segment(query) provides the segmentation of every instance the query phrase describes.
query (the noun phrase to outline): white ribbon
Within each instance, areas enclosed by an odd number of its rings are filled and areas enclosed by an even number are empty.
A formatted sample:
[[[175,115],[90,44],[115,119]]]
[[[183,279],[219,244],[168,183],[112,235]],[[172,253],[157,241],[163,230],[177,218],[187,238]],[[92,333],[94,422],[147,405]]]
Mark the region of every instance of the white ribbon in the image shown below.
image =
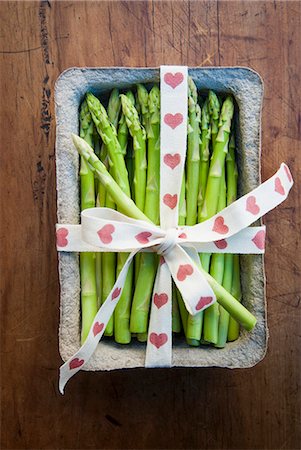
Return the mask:
[[[221,253],[264,253],[265,227],[248,227],[254,222],[286,199],[293,182],[288,166],[283,163],[275,175],[248,194],[244,196],[207,221],[193,226],[177,226],[179,192],[185,160],[187,119],[187,68],[164,66],[161,69],[161,156],[160,213],[161,227],[143,221],[132,219],[116,211],[105,208],[94,208],[83,211],[81,215],[81,225],[66,225],[58,224],[56,227],[58,251],[95,252],[131,252],[108,297],[98,311],[86,340],[82,346],[60,369],[59,389],[63,394],[65,383],[83,367],[92,355],[120,298],[129,267],[135,254],[140,251],[154,251],[162,255],[159,265],[153,292],[145,363],[146,367],[167,367],[172,365],[171,281],[171,277],[180,291],[188,311],[193,315],[207,308],[216,301],[215,295],[196,262],[196,252]],[[177,151],[170,153],[171,148]]]

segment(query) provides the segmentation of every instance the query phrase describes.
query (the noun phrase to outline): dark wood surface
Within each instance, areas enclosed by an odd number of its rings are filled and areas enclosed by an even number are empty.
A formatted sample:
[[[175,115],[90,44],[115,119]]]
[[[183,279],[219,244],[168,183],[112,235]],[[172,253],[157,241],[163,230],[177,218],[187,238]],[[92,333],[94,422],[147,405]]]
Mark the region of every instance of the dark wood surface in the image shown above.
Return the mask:
[[[288,200],[265,218],[268,229],[266,260],[269,337],[268,355],[259,365],[249,370],[189,369],[119,371],[112,373],[80,373],[69,384],[64,397],[58,393],[58,368],[61,362],[58,351],[59,291],[54,233],[56,220],[54,83],[60,72],[71,66],[157,66],[163,63],[186,64],[193,66],[248,66],[261,73],[265,84],[262,131],[262,179],[271,176],[282,160],[289,163],[296,181],[300,183],[301,151],[300,82],[301,2],[258,1],[104,2],[0,2],[1,120],[1,272],[2,300],[1,323],[2,405],[2,449],[128,449],[139,448],[270,449],[300,449],[300,240],[300,197],[297,184]]]

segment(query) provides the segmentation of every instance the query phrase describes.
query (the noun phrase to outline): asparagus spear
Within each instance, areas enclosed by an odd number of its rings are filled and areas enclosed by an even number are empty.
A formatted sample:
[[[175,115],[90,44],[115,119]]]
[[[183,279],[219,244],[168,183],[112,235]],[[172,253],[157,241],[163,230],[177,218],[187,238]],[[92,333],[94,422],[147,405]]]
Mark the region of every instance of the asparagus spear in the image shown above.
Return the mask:
[[[122,108],[130,133],[133,138],[133,145],[135,157],[135,176],[134,181],[135,201],[138,208],[142,211],[144,211],[146,182],[146,171],[147,167],[146,158],[146,134],[144,129],[140,123],[138,114],[136,109],[129,99],[125,95],[121,95]]]
[[[186,195],[186,206],[187,210],[186,225],[195,225],[197,221],[197,209],[199,186],[200,146],[200,138],[199,134],[200,122],[200,117],[201,113],[199,105],[197,103],[197,90],[193,81],[189,76],[188,81],[188,148],[186,165],[187,163],[187,178],[186,182],[187,186]]]
[[[85,341],[90,329],[91,325],[98,310],[97,305],[96,275],[95,266],[95,257],[94,253],[82,252],[80,257],[81,298],[82,322],[81,339],[82,343]],[[87,163],[85,158],[81,157],[80,172],[81,194],[81,208],[82,210],[96,206],[95,205],[95,199],[94,176],[93,172]],[[93,145],[93,122],[89,111],[86,102],[83,101],[80,112],[80,136],[92,147]]]
[[[75,146],[80,155],[86,160],[95,172],[95,174],[98,178],[105,186],[107,191],[118,206],[119,210],[130,217],[140,220],[151,222],[147,216],[139,209],[129,196],[126,195],[108,172],[106,168],[97,157],[94,153],[92,148],[82,139],[74,134],[72,134],[72,139]],[[200,267],[201,271],[212,288],[219,302],[245,329],[249,331],[253,329],[256,323],[256,318],[228,292],[207,273]]]
[[[235,142],[234,135],[232,132],[229,144],[229,151],[227,155],[226,161],[227,175],[227,206],[237,199],[237,183],[238,173],[235,158]],[[228,312],[224,308],[220,307],[220,315],[218,337],[218,341],[215,347],[223,348],[225,345],[227,340],[229,323],[230,318]],[[233,279],[234,259],[232,254],[225,254],[225,271],[224,275],[223,284],[224,288],[231,292]],[[235,264],[235,270],[237,270],[237,266]],[[240,283],[239,278],[238,281]],[[239,263],[238,266],[239,269]]]
[[[133,150],[131,142],[129,140],[129,132],[125,117],[123,112],[121,112],[121,117],[119,123],[117,136],[121,147],[122,152],[125,158],[126,166],[128,171],[128,175],[130,184],[130,188],[133,200],[134,200],[133,183],[134,172],[133,163]],[[131,91],[127,91],[126,95],[133,104],[135,103],[135,99],[134,95]]]
[[[232,287],[231,292],[232,296],[238,300],[240,303],[241,299],[241,291],[240,274],[240,270],[239,255],[234,255],[233,258],[233,270]],[[232,341],[236,340],[239,336],[239,323],[234,319],[230,316],[229,322],[228,335],[228,341]]]
[[[215,303],[206,310],[204,316],[204,332],[203,336],[205,341],[215,344],[218,342],[218,332],[219,320],[220,312],[219,305]],[[211,276],[220,284],[223,284],[225,261],[225,255],[221,253],[216,253],[211,256],[210,272]],[[221,179],[221,183],[220,188],[218,205],[217,210],[220,211],[226,207],[226,188],[225,171],[225,167],[223,167]],[[223,285],[226,288],[227,287]]]
[[[144,214],[155,224],[159,224],[160,166],[160,92],[158,86],[154,86],[151,90],[148,97],[149,122],[148,131],[148,163],[146,193]],[[147,332],[149,309],[152,291],[158,263],[157,255],[153,253],[142,253],[140,259],[140,265],[133,300],[130,326],[131,332],[138,333],[143,333]]]
[[[210,90],[208,94],[208,103],[209,113],[211,120],[211,128],[212,146],[214,149],[216,139],[218,132],[219,128],[220,108],[220,104],[219,100],[217,96],[214,92]]]
[[[95,254],[95,259],[96,281],[97,299],[97,303],[98,309],[101,305],[102,301],[102,267],[101,269],[102,263],[102,255],[100,252]],[[100,157],[101,146],[100,139],[100,138],[94,125],[93,127],[93,131],[94,151],[97,156]],[[96,206],[100,207],[98,196],[99,186],[101,186],[101,183],[99,183],[97,178],[94,178],[95,187],[96,201]]]
[[[215,143],[216,134],[217,134],[220,109],[219,101],[213,91],[209,91],[202,113],[202,136],[201,151],[200,174],[200,187],[198,217],[199,222],[203,221],[201,214],[205,196],[209,169],[209,150],[210,138]],[[209,271],[211,254],[203,253],[201,256],[201,263],[203,268],[207,271]]]
[[[179,312],[179,308],[178,303],[176,290],[177,290],[175,285],[173,282],[172,287],[172,331],[176,333],[179,333],[181,330],[181,321]]]
[[[115,282],[116,278],[116,254],[112,252],[108,252],[103,254],[102,259],[102,273],[103,277],[102,284],[103,288],[102,295],[103,302],[107,298]],[[119,93],[118,89],[113,89],[110,96],[108,104],[107,112],[108,118],[111,123],[115,128],[117,126],[121,107],[121,102],[119,97]],[[107,336],[112,336],[114,328],[114,319],[115,311],[114,314],[110,319],[106,327],[105,334]],[[105,205],[107,208],[116,209],[115,204],[112,200],[109,194],[106,194],[105,199]],[[104,158],[107,153],[107,148],[105,144],[103,144],[102,154]]]
[[[187,339],[187,328],[188,312],[182,298],[180,293],[176,287],[176,296],[178,303],[179,311],[183,328],[187,343],[192,346],[199,346],[199,341],[191,339]],[[183,175],[179,200],[179,220],[178,222],[180,226],[185,225],[186,221],[186,200],[185,196],[186,186],[185,179],[186,179],[184,170]]]
[[[198,209],[199,221],[201,220],[200,215],[205,195],[206,186],[207,182],[209,167],[209,158],[210,154],[209,147],[211,136],[211,127],[210,122],[209,107],[208,105],[209,101],[207,96],[202,109],[201,132],[200,162],[199,181]]]
[[[201,111],[199,106],[197,103],[197,90],[193,81],[190,77],[188,80],[188,145],[186,166],[187,170],[186,191],[186,206],[187,210],[186,223],[188,225],[195,225],[197,221],[197,211],[199,188],[200,153],[200,131]],[[202,321],[200,319],[202,312],[196,316],[188,315],[187,324],[187,331],[186,336],[188,340],[199,340],[201,336]]]
[[[148,94],[147,90],[144,85],[140,84],[137,84],[137,103],[139,103],[140,107],[140,112],[142,125],[143,125],[146,131],[148,130],[149,112],[149,105]]]

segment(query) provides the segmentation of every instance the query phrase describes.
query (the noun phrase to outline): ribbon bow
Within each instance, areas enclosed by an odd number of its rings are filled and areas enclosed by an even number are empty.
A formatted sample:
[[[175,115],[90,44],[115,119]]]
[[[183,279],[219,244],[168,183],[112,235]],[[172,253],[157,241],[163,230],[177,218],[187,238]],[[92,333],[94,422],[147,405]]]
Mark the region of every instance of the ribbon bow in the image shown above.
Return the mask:
[[[172,365],[171,280],[173,279],[181,293],[186,307],[190,314],[194,315],[212,305],[217,299],[200,264],[198,252],[215,253],[264,253],[265,227],[250,227],[248,226],[285,200],[293,183],[289,168],[283,163],[275,175],[248,194],[244,196],[205,222],[192,226],[177,226],[178,213],[177,202],[179,195],[181,176],[184,166],[186,144],[187,114],[187,68],[175,67],[174,72],[184,74],[180,82],[174,87],[165,82],[171,67],[161,67],[161,162],[168,148],[176,148],[179,155],[179,166],[171,170],[161,163],[160,174],[161,178],[160,195],[160,227],[144,221],[132,219],[116,211],[106,208],[92,208],[83,211],[81,215],[81,225],[56,225],[58,251],[123,252],[131,252],[108,297],[97,313],[85,343],[60,369],[60,379],[59,386],[61,394],[67,382],[91,357],[120,298],[129,267],[136,253],[140,251],[156,251],[161,257],[153,290],[145,367],[167,367]],[[164,118],[173,114],[183,117],[177,127],[172,128]]]

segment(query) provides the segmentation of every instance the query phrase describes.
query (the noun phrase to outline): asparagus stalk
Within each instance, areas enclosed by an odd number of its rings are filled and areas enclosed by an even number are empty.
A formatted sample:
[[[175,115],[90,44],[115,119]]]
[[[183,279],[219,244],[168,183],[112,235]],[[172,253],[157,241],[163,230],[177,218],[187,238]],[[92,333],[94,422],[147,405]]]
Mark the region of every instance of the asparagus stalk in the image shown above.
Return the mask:
[[[239,255],[234,255],[233,258],[233,270],[232,287],[231,292],[232,296],[238,300],[240,303],[241,301],[241,291],[240,274],[240,270]],[[228,341],[232,341],[236,340],[239,336],[239,323],[234,319],[233,319],[231,315],[229,320],[228,337]]]
[[[111,290],[114,285],[116,278],[116,254],[112,252],[103,253],[102,260],[103,265],[102,269],[103,279],[102,283],[103,287],[103,291],[102,295],[103,301],[107,298]],[[119,97],[119,93],[118,89],[113,89],[110,96],[108,104],[107,112],[108,118],[111,123],[115,128],[117,126],[121,107],[121,102]],[[115,311],[114,314],[110,319],[106,327],[105,334],[107,336],[112,336],[114,328],[114,319]],[[105,201],[105,206],[108,208],[115,209],[116,207],[109,194],[106,194]],[[103,155],[107,154],[107,149],[104,143],[103,145],[102,154]],[[117,257],[119,260],[119,255]]]
[[[96,283],[97,297],[97,304],[98,308],[101,306],[102,302],[102,254],[99,252],[95,254]],[[97,156],[100,157],[101,146],[100,143],[100,138],[94,125],[94,132],[93,136],[94,146],[94,151]],[[99,183],[97,178],[94,178],[95,186],[96,202],[96,206],[100,207],[98,198],[99,190],[99,186],[103,186]]]
[[[200,174],[200,188],[198,208],[198,222],[202,221],[201,213],[204,201],[208,177],[209,167],[209,160],[210,152],[209,148],[211,136],[215,143],[216,132],[212,133],[212,126],[214,131],[216,127],[216,120],[218,123],[220,108],[218,99],[216,103],[214,96],[214,92],[210,91],[202,109],[202,126],[201,149]],[[202,267],[207,271],[209,271],[211,254],[202,253],[200,256]]]
[[[159,224],[160,167],[160,92],[158,86],[154,86],[151,90],[148,97],[149,124],[148,129],[148,157],[147,180],[144,214],[155,224]],[[147,331],[149,310],[152,291],[158,263],[157,255],[153,253],[141,253],[139,269],[133,300],[130,327],[132,333],[144,333]]]
[[[133,139],[133,145],[135,157],[135,173],[134,182],[135,202],[138,208],[142,211],[144,211],[146,182],[146,171],[147,167],[146,158],[146,134],[144,128],[141,126],[136,108],[132,103],[125,95],[121,95],[122,109],[131,135]]]
[[[197,209],[199,186],[200,149],[200,137],[199,133],[200,127],[200,119],[201,113],[199,105],[197,103],[197,90],[193,81],[189,76],[188,81],[188,148],[186,165],[187,163],[187,178],[186,183],[187,187],[186,194],[186,206],[187,210],[186,225],[195,225],[197,221]]]
[[[72,139],[75,146],[80,155],[86,160],[95,172],[95,174],[104,185],[114,201],[122,212],[130,217],[139,220],[143,220],[151,222],[148,218],[122,190],[116,182],[108,172],[106,168],[97,157],[94,153],[92,148],[82,139],[74,134],[72,134]],[[215,293],[218,301],[245,329],[249,331],[253,329],[256,323],[256,318],[239,302],[207,273],[200,267],[200,269]]]
[[[208,103],[209,113],[211,120],[211,129],[212,145],[213,149],[215,147],[215,143],[219,128],[220,107],[220,103],[219,100],[217,96],[213,91],[209,91],[208,96]]]
[[[235,158],[235,140],[232,132],[229,144],[229,151],[226,158],[227,178],[227,206],[237,199],[237,183],[238,173]],[[228,334],[229,321],[230,317],[228,313],[224,308],[220,307],[220,315],[218,337],[218,341],[215,347],[222,348],[226,345]],[[234,261],[232,254],[225,254],[225,271],[224,275],[223,284],[224,288],[231,292],[233,279]]]
[[[95,257],[94,253],[82,252],[80,257],[81,298],[82,322],[81,339],[82,343],[85,341],[90,329],[91,325],[98,310],[97,305],[96,275],[95,266]],[[94,176],[93,172],[86,161],[84,157],[81,157],[80,172],[81,196],[81,208],[82,210],[96,206],[95,205],[95,197]],[[89,111],[86,102],[83,101],[80,112],[80,135],[91,148],[93,145],[93,122]]]
[[[187,339],[187,328],[188,312],[182,298],[180,293],[176,287],[176,296],[178,303],[178,307],[181,319],[182,324],[187,343],[192,346],[199,346],[199,341],[191,339]],[[184,170],[183,175],[179,200],[179,218],[178,222],[180,226],[185,225],[186,221],[186,200],[185,196],[186,186],[185,179],[186,179]]]
[[[149,112],[149,105],[148,94],[147,90],[144,85],[140,84],[137,84],[137,103],[139,103],[140,107],[140,112],[142,125],[143,125],[146,131],[148,130]]]
[[[180,316],[178,303],[176,290],[177,290],[175,285],[173,282],[172,289],[172,331],[176,333],[179,333],[181,330],[181,321]]]
[[[203,336],[205,341],[215,344],[218,342],[219,320],[220,312],[219,305],[215,303],[205,311],[204,318],[204,332]],[[225,261],[225,255],[221,253],[216,253],[211,256],[210,274],[219,284],[223,284]],[[226,207],[226,188],[225,171],[225,167],[223,167],[221,179],[221,183],[219,196],[218,207],[217,206],[218,212]]]
[[[209,117],[208,97],[204,102],[202,110],[201,131],[200,156],[199,185],[198,204],[198,221],[201,222],[200,212],[203,204],[209,168],[209,145],[211,134],[210,115]],[[188,337],[200,340],[202,332],[203,318],[203,312],[199,312],[195,317],[189,317],[189,322],[187,326],[187,333]],[[201,254],[200,256],[202,267],[207,271],[209,270],[210,258],[210,254]]]
[[[200,162],[199,181],[198,209],[198,216],[199,223],[201,219],[200,215],[203,204],[207,182],[208,175],[209,169],[209,160],[210,154],[209,147],[211,136],[211,127],[210,122],[209,107],[208,105],[209,101],[207,96],[202,109],[201,132]]]
[[[127,167],[131,193],[132,194],[132,198],[134,201],[133,182],[134,173],[133,162],[133,151],[132,144],[129,140],[129,132],[128,127],[126,123],[126,119],[122,111],[121,116],[119,123],[117,136],[121,147],[122,152],[125,158],[126,166]],[[135,99],[134,95],[131,91],[127,91],[126,95],[133,104],[135,103]]]
[[[186,206],[187,210],[186,225],[195,225],[197,221],[197,211],[199,188],[200,153],[200,133],[201,111],[199,106],[197,103],[197,90],[193,81],[190,77],[188,80],[188,145],[186,166],[187,170],[186,191]],[[200,313],[196,316],[188,315],[187,330],[187,339],[193,339],[200,340],[202,328],[202,320],[200,320],[202,313]]]

